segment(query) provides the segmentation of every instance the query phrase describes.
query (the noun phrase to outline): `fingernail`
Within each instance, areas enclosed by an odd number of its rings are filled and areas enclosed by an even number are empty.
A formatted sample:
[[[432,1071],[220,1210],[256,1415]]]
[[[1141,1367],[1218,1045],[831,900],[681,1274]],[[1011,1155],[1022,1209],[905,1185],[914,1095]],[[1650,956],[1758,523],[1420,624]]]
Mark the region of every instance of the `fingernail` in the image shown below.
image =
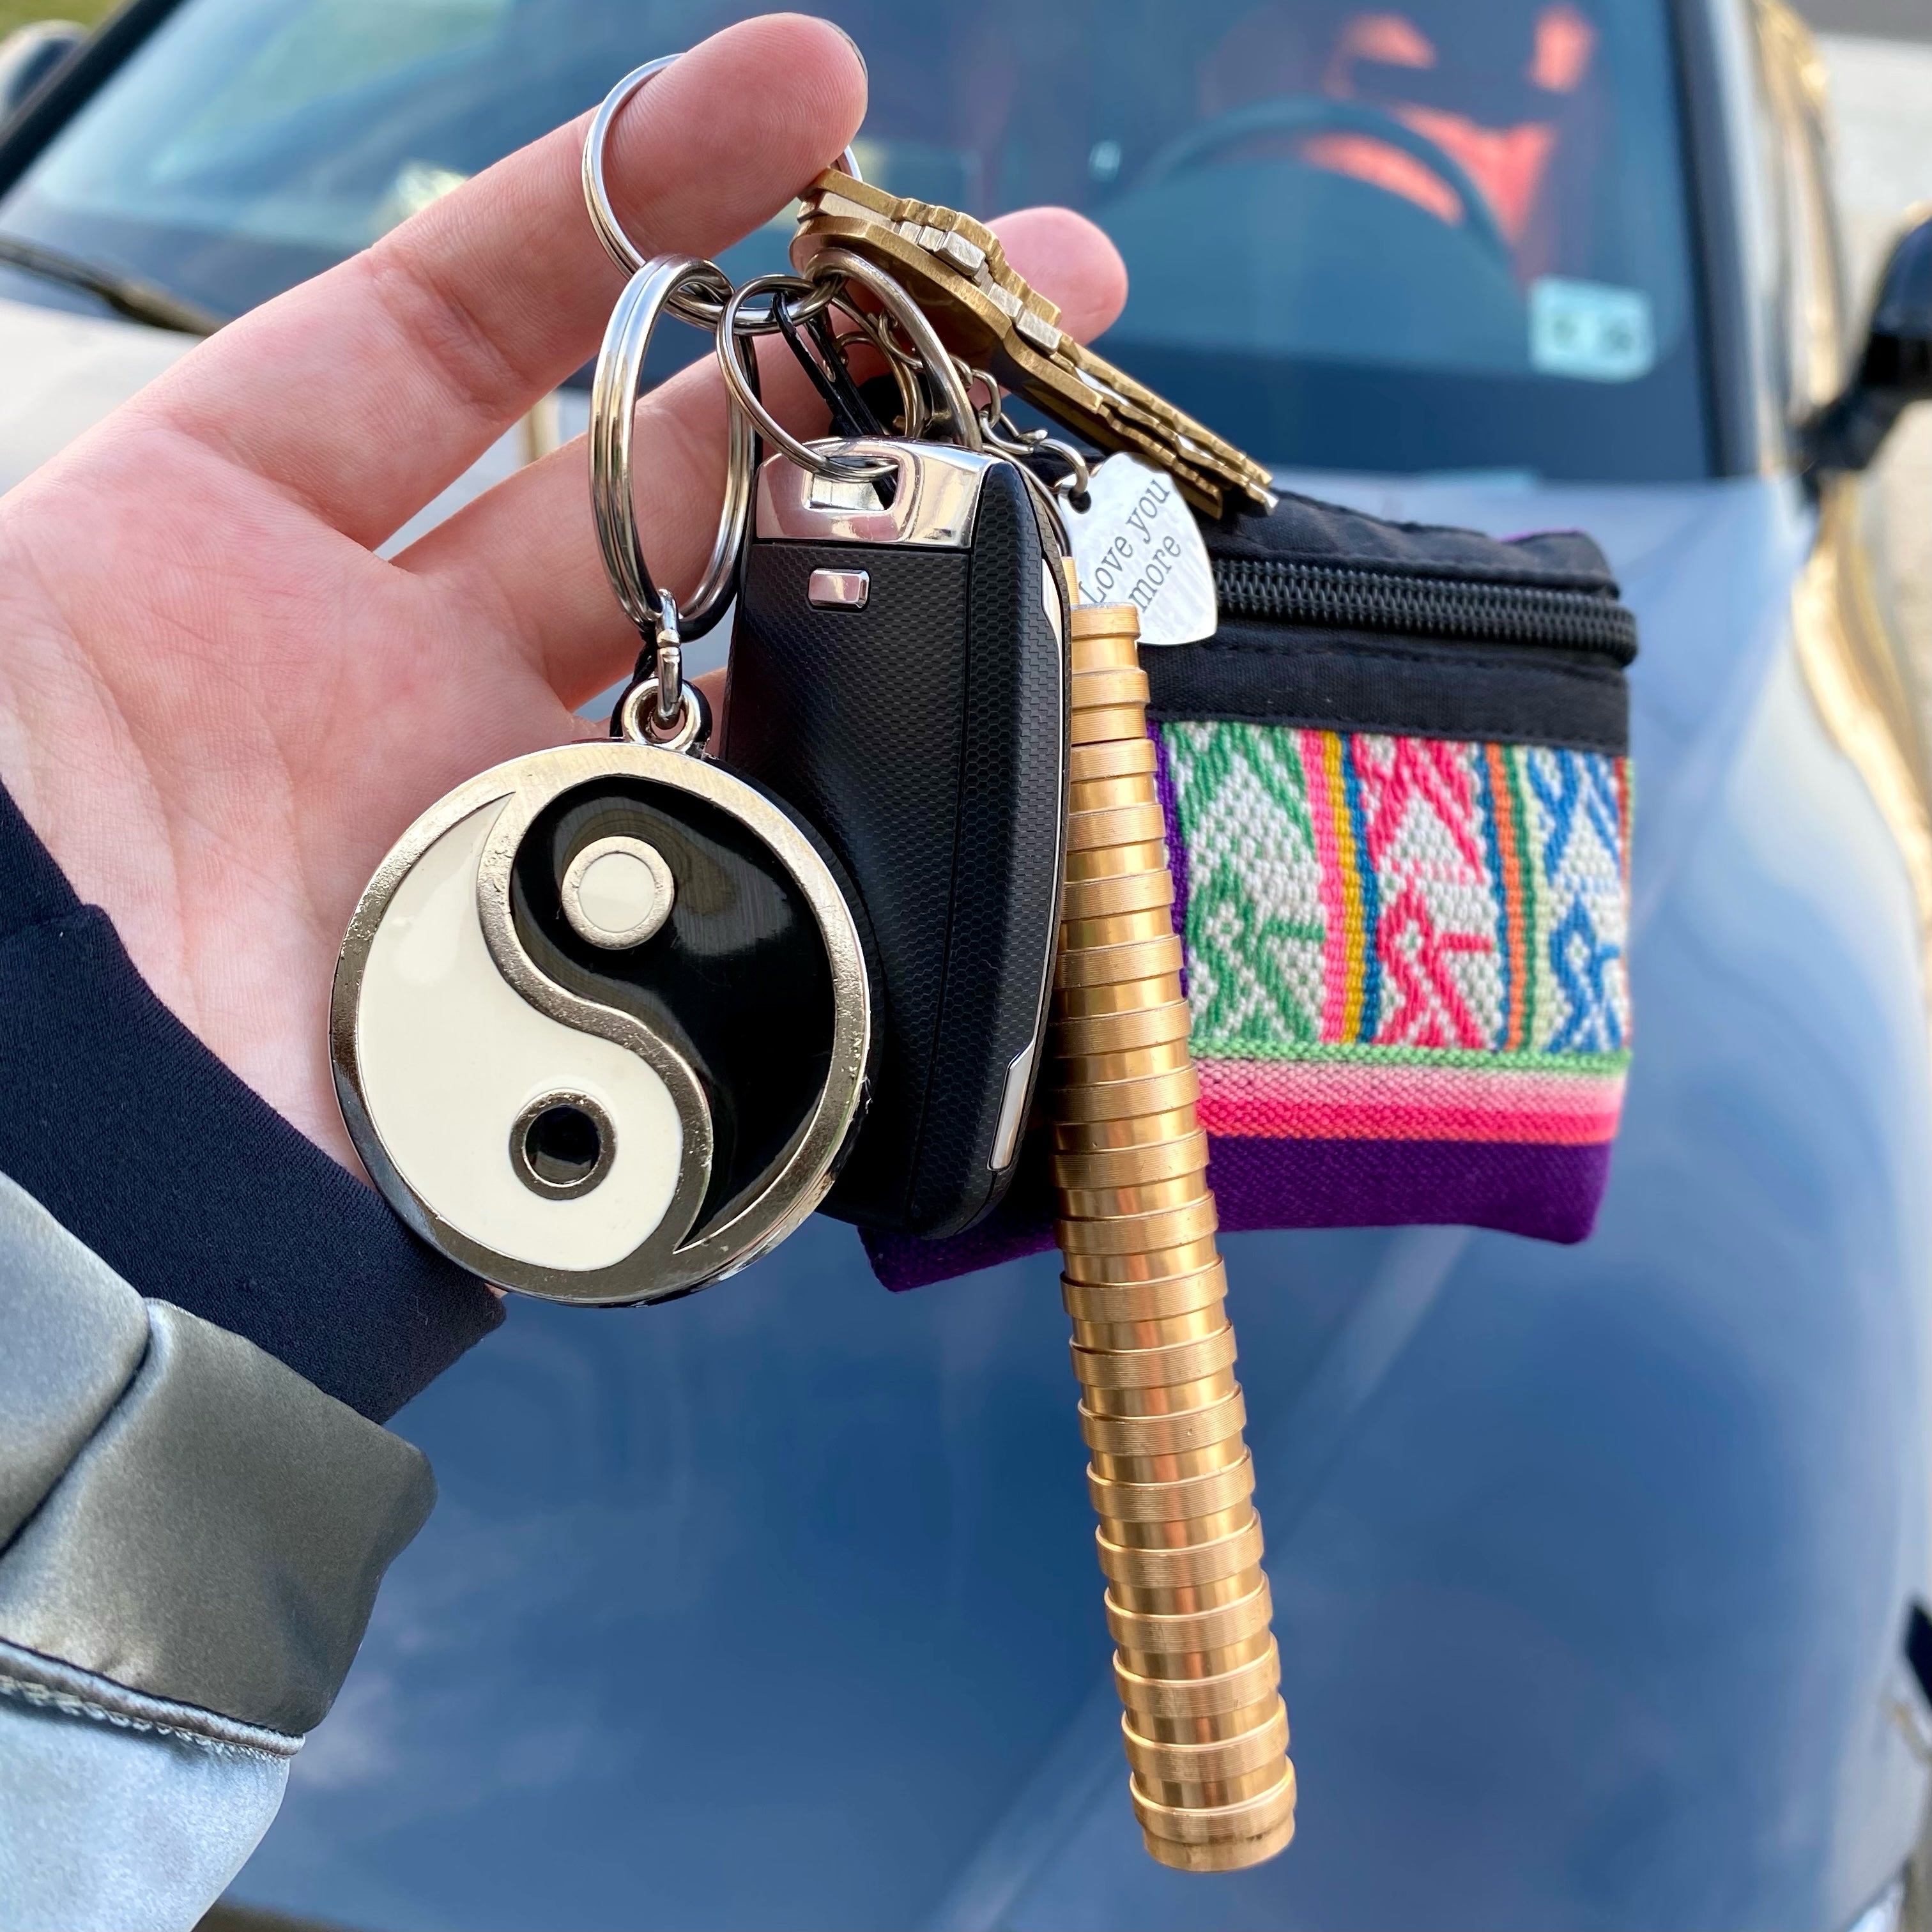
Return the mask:
[[[837,22],[827,21],[826,24],[832,26],[846,39],[860,66],[862,72],[869,84],[869,71],[862,50],[854,37]]]

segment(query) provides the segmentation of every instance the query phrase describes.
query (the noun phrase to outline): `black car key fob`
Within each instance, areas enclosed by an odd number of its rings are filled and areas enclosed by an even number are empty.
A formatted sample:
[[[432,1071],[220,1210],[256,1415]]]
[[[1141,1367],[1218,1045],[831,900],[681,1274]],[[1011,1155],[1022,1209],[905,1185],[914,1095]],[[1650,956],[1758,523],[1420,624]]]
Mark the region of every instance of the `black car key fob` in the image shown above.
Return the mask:
[[[723,756],[794,808],[822,836],[855,886],[870,922],[880,980],[876,1057],[867,1117],[825,1210],[866,1226],[927,1236],[958,1232],[997,1202],[1012,1172],[1040,1052],[1057,934],[1066,826],[1067,746],[1066,596],[1058,540],[1036,508],[1028,478],[1006,458],[937,444],[857,438],[818,446],[827,454],[890,462],[878,482],[804,466],[781,454],[762,464],[742,573],[730,666]]]

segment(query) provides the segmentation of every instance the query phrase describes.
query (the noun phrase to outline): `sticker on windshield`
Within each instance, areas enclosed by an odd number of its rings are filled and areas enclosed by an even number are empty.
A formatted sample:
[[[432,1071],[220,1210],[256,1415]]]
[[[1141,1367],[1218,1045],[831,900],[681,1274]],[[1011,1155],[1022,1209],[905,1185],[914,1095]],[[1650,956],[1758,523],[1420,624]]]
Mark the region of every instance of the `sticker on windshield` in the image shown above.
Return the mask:
[[[1576,280],[1545,276],[1532,282],[1529,292],[1530,355],[1532,365],[1540,372],[1588,380],[1628,382],[1648,373],[1656,360],[1651,298],[1642,290]]]

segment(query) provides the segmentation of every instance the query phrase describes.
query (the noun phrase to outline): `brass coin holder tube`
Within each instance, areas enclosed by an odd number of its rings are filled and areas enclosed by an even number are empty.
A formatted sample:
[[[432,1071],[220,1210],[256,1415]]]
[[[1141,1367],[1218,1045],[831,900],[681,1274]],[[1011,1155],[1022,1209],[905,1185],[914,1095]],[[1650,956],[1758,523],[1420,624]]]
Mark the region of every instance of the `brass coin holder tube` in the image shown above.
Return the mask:
[[[1295,1790],[1253,1484],[1212,1196],[1172,914],[1173,893],[1132,605],[1076,605],[1072,612],[1071,782],[1065,894],[1048,1049],[1054,1063],[1046,1090],[1063,1278],[1102,1568],[1133,1805],[1150,1855],[1179,1870],[1234,1870],[1271,1858],[1293,1837]]]

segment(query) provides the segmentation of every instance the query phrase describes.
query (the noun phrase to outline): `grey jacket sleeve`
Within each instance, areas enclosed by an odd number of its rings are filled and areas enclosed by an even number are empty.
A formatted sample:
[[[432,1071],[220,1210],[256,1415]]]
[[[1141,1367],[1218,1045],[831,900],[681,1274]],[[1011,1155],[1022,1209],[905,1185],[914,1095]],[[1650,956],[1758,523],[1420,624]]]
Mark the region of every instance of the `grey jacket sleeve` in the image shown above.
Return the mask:
[[[239,1868],[272,1819],[301,1738],[327,1712],[359,1643],[382,1574],[429,1514],[434,1487],[424,1457],[250,1343],[166,1303],[143,1300],[11,1181],[0,1175],[0,1929],[190,1928]]]

